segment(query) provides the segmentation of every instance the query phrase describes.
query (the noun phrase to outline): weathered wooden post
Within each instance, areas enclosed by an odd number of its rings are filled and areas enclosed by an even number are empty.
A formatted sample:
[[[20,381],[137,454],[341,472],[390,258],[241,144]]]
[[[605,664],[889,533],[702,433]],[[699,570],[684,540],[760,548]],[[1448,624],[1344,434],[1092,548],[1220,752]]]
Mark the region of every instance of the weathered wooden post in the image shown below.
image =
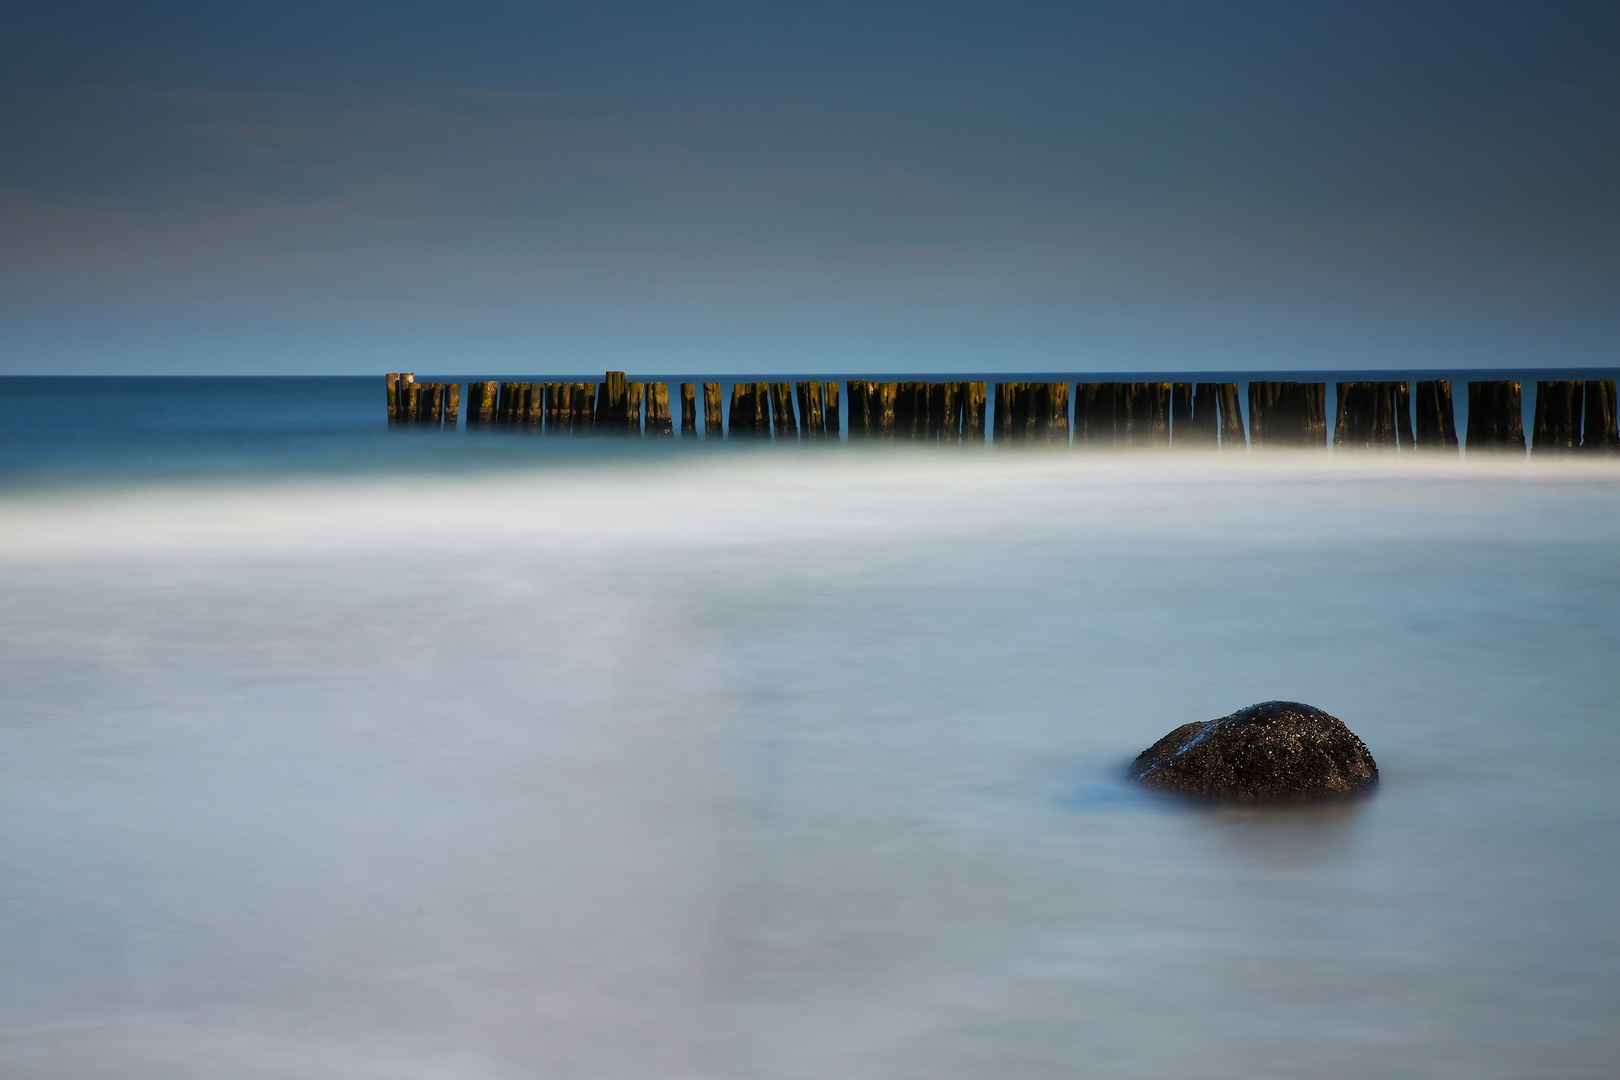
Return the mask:
[[[754,412],[757,418],[759,434],[764,438],[774,437],[776,423],[771,406],[771,384],[767,382],[753,383],[754,405]]]
[[[405,425],[415,425],[418,421],[418,416],[421,405],[421,386],[415,382],[413,378],[408,379],[403,374],[399,388],[400,400],[400,422]]]
[[[1131,401],[1129,445],[1139,448],[1166,448],[1170,441],[1169,418],[1171,383],[1131,383]]]
[[[796,438],[798,434],[798,428],[793,406],[792,385],[788,382],[769,383],[772,409],[774,436],[779,439]]]
[[[1426,450],[1457,450],[1458,444],[1450,380],[1418,381],[1416,389],[1416,446]]]
[[[607,371],[598,391],[596,407],[595,429],[604,432],[624,433],[628,430],[627,413],[628,386],[625,371]]]
[[[1471,381],[1469,385],[1469,411],[1466,445],[1467,452],[1487,450],[1516,450],[1522,454],[1525,450],[1522,416],[1521,384],[1515,380]]]
[[[870,382],[866,380],[850,380],[849,385],[849,411],[848,424],[850,438],[871,438],[873,422],[872,407],[873,395]]]
[[[981,445],[985,442],[986,424],[987,382],[970,382],[965,384],[966,394],[963,411],[963,441]]]
[[[1246,450],[1248,446],[1238,385],[1234,382],[1218,384],[1218,394],[1220,413],[1220,447],[1222,451],[1231,450]]]
[[[743,419],[742,415],[745,384],[739,383],[733,383],[727,426],[731,437],[736,438],[741,434]]]
[[[916,437],[918,424],[916,393],[921,384],[910,382],[901,382],[896,384],[894,400],[894,415],[893,430],[895,438],[909,440]]]
[[[643,416],[648,387],[644,382],[627,382],[623,410],[623,418],[614,432],[635,437],[643,436]],[[577,425],[575,429],[576,434],[588,432],[588,427],[582,432]]]
[[[738,435],[767,438],[771,435],[771,419],[767,383],[739,383],[734,385],[731,433],[734,437]]]
[[[1040,426],[1044,426],[1044,440],[1049,444],[1067,447],[1070,440],[1070,385],[1066,382],[1043,383],[1038,407],[1040,414]]]
[[[1538,381],[1534,417],[1531,453],[1540,455],[1563,454],[1575,451],[1581,444],[1581,424],[1583,408],[1583,383],[1576,381]]]
[[[1250,381],[1248,388],[1249,424],[1249,443],[1251,447],[1275,446],[1283,442],[1283,400],[1282,383],[1265,381]]]
[[[468,430],[490,430],[495,425],[499,383],[490,381],[482,381],[468,383],[468,405],[467,422]]]
[[[400,425],[411,425],[416,422],[420,391],[413,373],[398,373],[396,386],[397,418]]]
[[[1297,384],[1299,423],[1299,438],[1301,446],[1323,450],[1327,449],[1326,392],[1326,382]]]
[[[680,383],[681,407],[681,434],[683,438],[696,436],[696,421],[695,384],[690,382]]]
[[[1289,446],[1326,446],[1325,383],[1271,382],[1250,382],[1249,387],[1249,445],[1270,447]]]
[[[1170,424],[1171,445],[1179,449],[1187,447],[1190,443],[1188,428],[1191,426],[1193,407],[1193,385],[1188,383],[1173,383],[1171,391]]]
[[[879,438],[892,439],[896,437],[896,412],[898,392],[898,382],[884,382],[877,385],[878,399],[877,417]]]
[[[548,385],[547,397],[555,407],[555,415],[548,417],[545,429],[547,434],[566,435],[571,433],[574,414],[574,383],[553,383]]]
[[[1366,410],[1361,400],[1363,383],[1357,382],[1338,382],[1336,386],[1336,419],[1333,446],[1337,449],[1352,443],[1365,446],[1362,429]]]
[[[723,438],[724,432],[722,405],[722,385],[717,382],[707,382],[703,384],[706,438]]]
[[[646,406],[646,434],[650,437],[673,437],[673,430],[667,382],[647,383]]]
[[[1212,383],[1197,383],[1193,389],[1190,417],[1185,428],[1173,427],[1173,444],[1186,448],[1212,449],[1218,446],[1220,428],[1219,417],[1219,401],[1220,385]]]
[[[1380,448],[1394,449],[1397,445],[1397,399],[1396,384],[1387,382],[1344,382],[1336,384],[1337,412],[1333,443],[1335,448],[1359,449]]]
[[[1115,383],[1077,383],[1074,388],[1074,425],[1073,444],[1076,448],[1097,449],[1108,449],[1114,446],[1115,408],[1114,399]]]
[[[996,384],[996,397],[993,442],[1008,443],[1022,443],[1028,441],[1033,420],[1031,383],[1009,382]]]
[[[577,399],[581,405],[581,414],[576,423],[582,424],[585,433],[591,433],[593,429],[597,383],[584,383],[579,385],[584,397]]]
[[[385,382],[387,413],[387,424],[391,427],[396,426],[398,422],[398,395],[399,373],[387,373],[385,377]]]
[[[838,438],[840,434],[840,383],[836,381],[826,381],[823,385],[823,412],[826,434],[831,438]]]
[[[1583,452],[1611,454],[1620,453],[1620,431],[1617,427],[1616,380],[1591,380],[1586,382],[1584,396],[1584,431],[1581,445]]]
[[[956,444],[962,441],[963,408],[966,395],[966,384],[958,382],[942,383],[941,426],[940,438],[942,442]]]
[[[1395,384],[1396,389],[1395,402],[1398,446],[1404,451],[1415,448],[1415,441],[1412,422],[1412,408],[1410,394],[1411,382],[1401,381]]]
[[[824,437],[825,433],[823,410],[823,385],[819,382],[796,382],[794,386],[801,423],[801,433],[805,439],[816,439]]]
[[[450,382],[445,388],[445,394],[443,414],[443,423],[446,431],[454,432],[458,428],[460,397],[460,382]]]

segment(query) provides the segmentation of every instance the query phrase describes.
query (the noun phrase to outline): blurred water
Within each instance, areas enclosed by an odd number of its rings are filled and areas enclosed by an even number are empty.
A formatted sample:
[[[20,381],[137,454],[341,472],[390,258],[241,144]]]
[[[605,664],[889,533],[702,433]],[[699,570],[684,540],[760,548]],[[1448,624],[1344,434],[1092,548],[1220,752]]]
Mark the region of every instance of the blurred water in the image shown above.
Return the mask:
[[[821,451],[603,456],[453,469],[403,458],[389,469],[145,473],[117,485],[24,483],[0,495],[0,1076],[11,1078],[324,1077],[1612,1077],[1620,1066],[1615,656],[1620,654],[1619,467],[1606,463],[976,452]],[[1121,764],[1171,727],[1275,696],[1311,701],[1346,720],[1380,761],[1381,792],[1357,805],[1296,810],[1191,810],[1141,797],[1118,782]]]

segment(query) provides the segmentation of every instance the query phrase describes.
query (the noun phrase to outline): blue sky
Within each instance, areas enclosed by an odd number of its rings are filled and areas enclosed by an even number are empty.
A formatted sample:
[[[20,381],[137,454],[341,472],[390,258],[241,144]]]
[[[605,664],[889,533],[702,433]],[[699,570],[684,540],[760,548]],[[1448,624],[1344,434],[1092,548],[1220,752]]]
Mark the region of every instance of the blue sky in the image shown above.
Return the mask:
[[[84,4],[10,4],[0,48],[0,373],[364,373],[401,369],[450,373],[1059,370],[1606,365],[1620,360],[1620,8],[1610,4],[1241,3],[808,5],[490,4]]]

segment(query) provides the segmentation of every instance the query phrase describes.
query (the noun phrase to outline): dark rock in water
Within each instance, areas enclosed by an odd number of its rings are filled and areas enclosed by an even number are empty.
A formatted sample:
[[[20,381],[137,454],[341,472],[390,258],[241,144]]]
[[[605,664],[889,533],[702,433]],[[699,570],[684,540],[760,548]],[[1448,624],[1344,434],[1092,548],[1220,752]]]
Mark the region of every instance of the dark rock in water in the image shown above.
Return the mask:
[[[1148,787],[1197,797],[1239,801],[1297,800],[1352,795],[1378,784],[1378,767],[1365,745],[1339,719],[1302,702],[1271,701],[1244,708],[1224,718],[1181,725],[1142,753],[1129,768],[1129,778]]]

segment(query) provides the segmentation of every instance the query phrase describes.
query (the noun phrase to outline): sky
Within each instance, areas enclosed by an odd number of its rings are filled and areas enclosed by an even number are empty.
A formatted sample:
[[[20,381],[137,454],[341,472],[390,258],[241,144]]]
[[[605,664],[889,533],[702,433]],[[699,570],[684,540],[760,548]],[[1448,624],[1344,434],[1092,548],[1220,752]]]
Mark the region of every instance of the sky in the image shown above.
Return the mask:
[[[0,374],[365,374],[398,369],[448,374],[1104,371],[1620,365],[1620,4],[1606,3],[1185,3],[675,4],[79,2],[5,4],[0,47]]]

